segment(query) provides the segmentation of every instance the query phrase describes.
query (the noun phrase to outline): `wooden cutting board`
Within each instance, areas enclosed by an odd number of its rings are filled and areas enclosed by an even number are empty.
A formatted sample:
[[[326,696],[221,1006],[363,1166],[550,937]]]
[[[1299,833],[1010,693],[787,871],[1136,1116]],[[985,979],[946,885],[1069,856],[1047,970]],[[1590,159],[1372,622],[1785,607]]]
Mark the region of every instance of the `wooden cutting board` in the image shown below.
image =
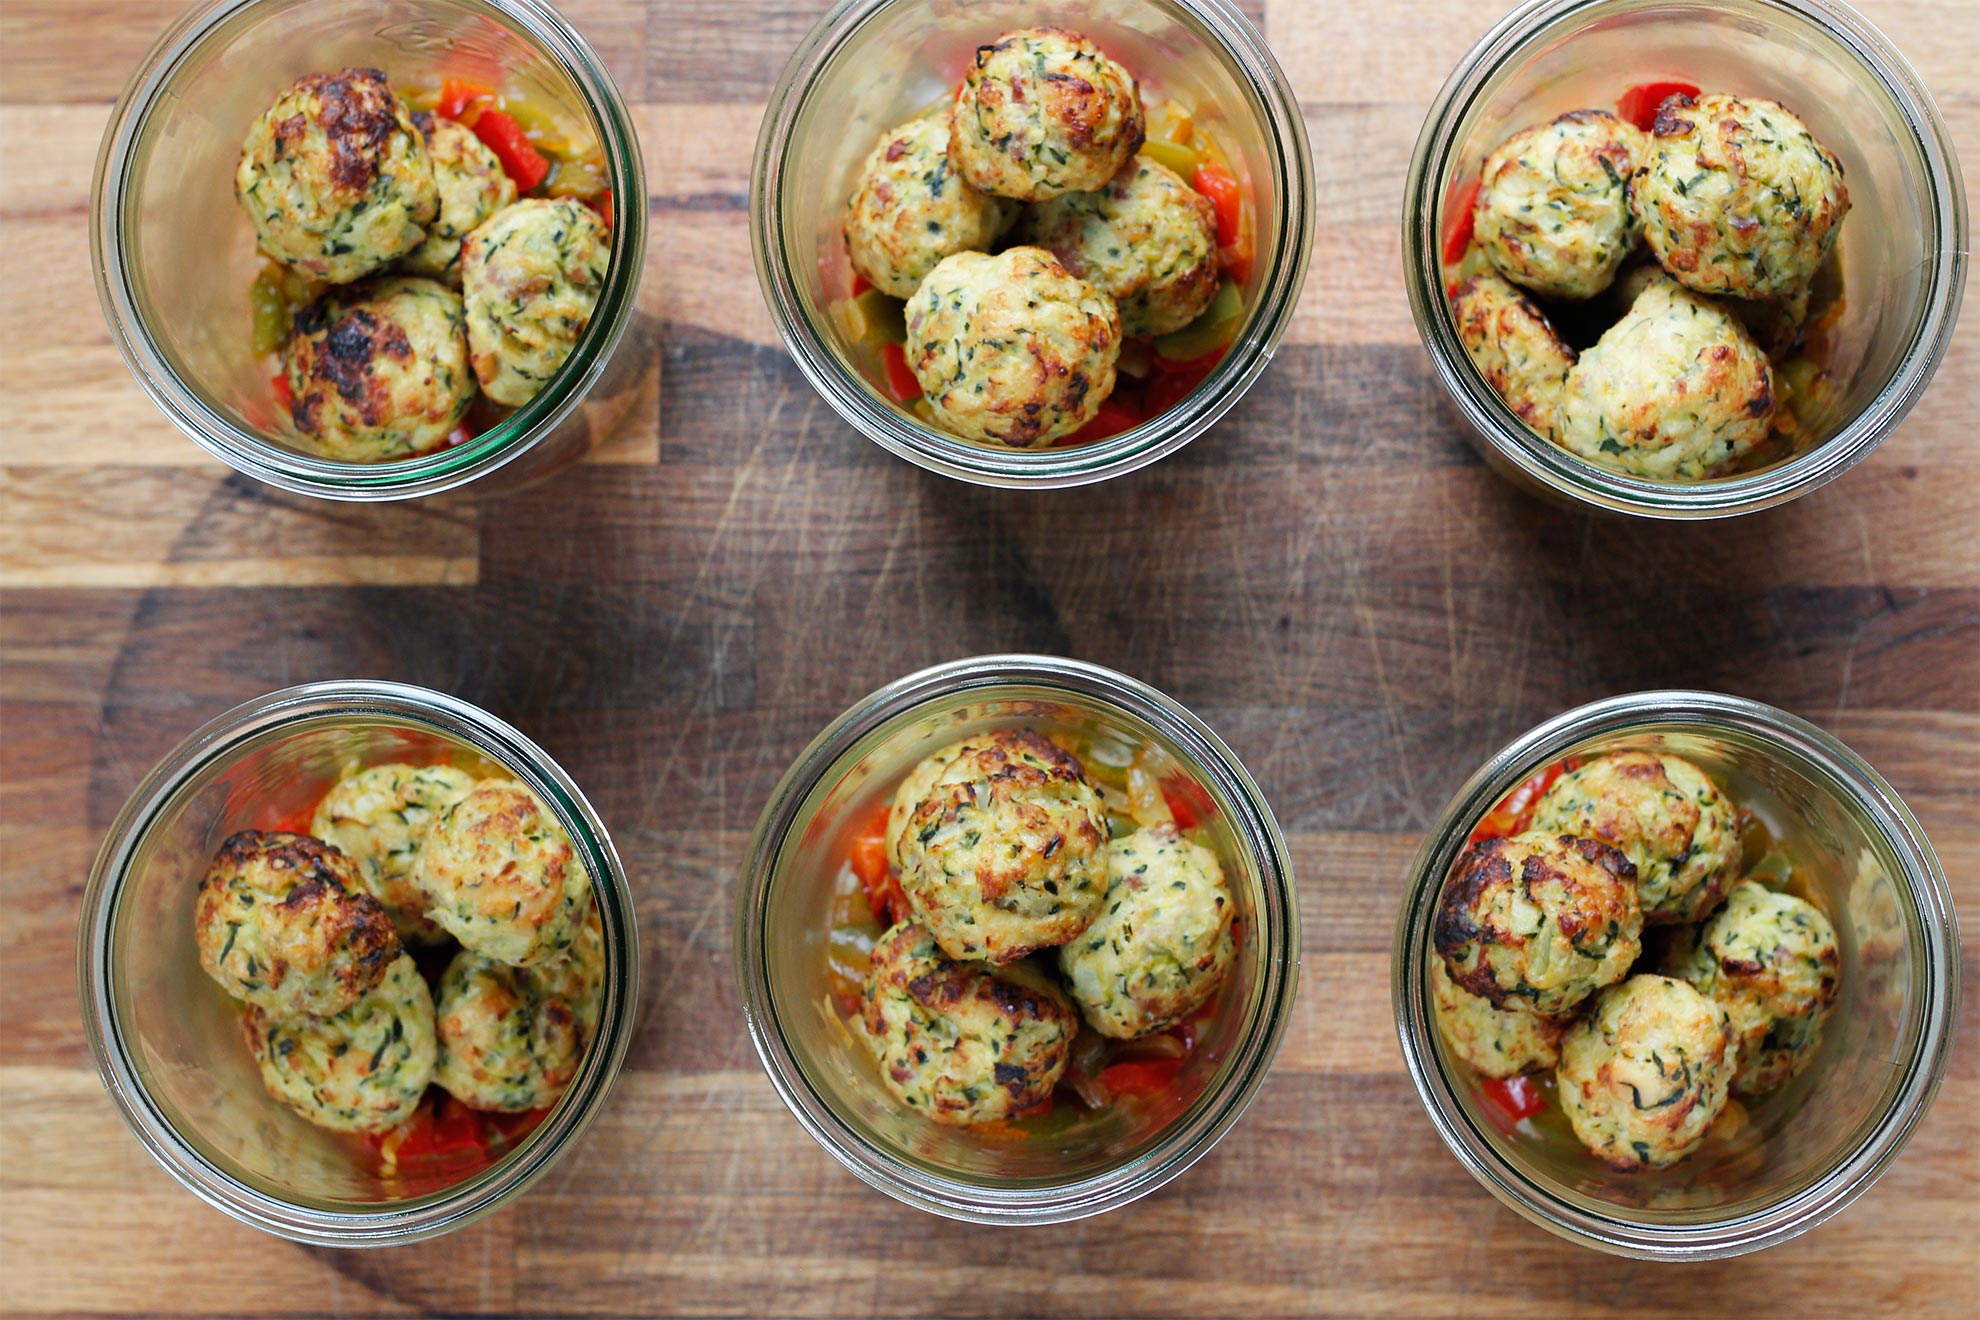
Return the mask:
[[[1218,431],[1162,465],[1099,489],[1028,496],[979,490],[918,472],[857,437],[814,396],[777,346],[751,270],[745,215],[749,153],[767,89],[822,0],[575,0],[567,5],[638,109],[654,227],[641,301],[662,328],[653,377],[626,430],[590,462],[499,508],[456,497],[381,509],[278,496],[209,461],[142,398],[110,343],[93,291],[86,237],[89,172],[110,101],[181,0],[12,0],[0,14],[0,358],[10,365],[0,439],[3,484],[0,865],[0,1306],[10,1314],[339,1315],[430,1310],[449,1313],[1383,1315],[1970,1314],[1980,1290],[1980,1011],[1980,443],[1980,315],[1970,314],[1930,393],[1898,435],[1843,480],[1785,509],[1722,526],[1599,522],[1529,502],[1480,466],[1430,377],[1402,296],[1395,208],[1415,131],[1440,81],[1505,0],[1252,1],[1305,106],[1318,168],[1320,225],[1310,288],[1272,370]],[[1484,755],[1538,720],[1589,698],[1667,684],[1711,687],[1773,701],[1837,732],[1890,777],[1925,822],[1968,915],[1966,1016],[1941,1100],[1896,1168],[1838,1221],[1760,1256],[1683,1269],[1617,1262],[1557,1242],[1501,1208],[1445,1153],[1401,1071],[1386,987],[1391,922],[1417,834]],[[1276,1069],[1246,1119],[1190,1174],[1129,1210],[1065,1228],[997,1232],[905,1210],[844,1174],[782,1111],[745,1041],[730,966],[731,879],[758,808],[788,759],[844,704],[908,669],[1000,648],[1059,652],[1118,667],[1170,691],[1217,727],[1260,778],[1292,841],[1304,911],[1303,987]],[[617,1093],[585,1144],[518,1205],[448,1240],[381,1254],[305,1250],[240,1227],[181,1192],[125,1132],[90,1067],[73,990],[75,908],[100,831],[151,762],[201,720],[276,686],[334,676],[386,676],[458,692],[536,736],[586,786],[629,861],[652,966],[649,1011]],[[1940,97],[1970,179],[1980,179],[1980,7],[1967,0],[1861,0]]]

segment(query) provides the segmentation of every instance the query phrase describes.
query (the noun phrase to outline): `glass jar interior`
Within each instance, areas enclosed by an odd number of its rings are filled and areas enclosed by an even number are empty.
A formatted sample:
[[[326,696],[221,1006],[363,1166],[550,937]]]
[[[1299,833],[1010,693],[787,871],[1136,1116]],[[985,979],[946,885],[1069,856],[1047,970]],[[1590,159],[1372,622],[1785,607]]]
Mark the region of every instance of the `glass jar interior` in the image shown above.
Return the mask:
[[[831,764],[807,796],[776,855],[763,908],[764,959],[776,1025],[811,1086],[860,1141],[937,1177],[1000,1187],[1065,1186],[1114,1170],[1147,1154],[1211,1092],[1262,1005],[1256,914],[1264,910],[1264,876],[1229,824],[1239,814],[1215,783],[1193,771],[1172,742],[1134,714],[1100,704],[1075,704],[1051,688],[1014,685],[981,689],[904,712],[876,728]],[[1176,1082],[1176,1100],[1166,1103],[1123,1102],[1045,1124],[1022,1123],[996,1133],[938,1125],[896,1101],[884,1088],[873,1059],[833,1006],[827,958],[841,836],[888,800],[901,778],[926,755],[972,733],[1011,726],[1064,735],[1127,755],[1149,747],[1158,775],[1174,774],[1200,786],[1217,808],[1203,831],[1223,862],[1244,931],[1237,959]]]

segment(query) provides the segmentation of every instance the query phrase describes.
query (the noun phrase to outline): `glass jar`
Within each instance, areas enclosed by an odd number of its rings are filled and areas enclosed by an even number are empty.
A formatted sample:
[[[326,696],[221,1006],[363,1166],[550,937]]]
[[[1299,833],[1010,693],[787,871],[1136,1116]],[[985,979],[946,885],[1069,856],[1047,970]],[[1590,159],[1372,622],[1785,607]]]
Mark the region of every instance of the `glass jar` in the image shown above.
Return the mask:
[[[1270,1067],[1295,997],[1300,941],[1293,882],[1283,840],[1259,789],[1226,746],[1186,709],[1140,682],[1097,666],[1049,657],[1006,655],[962,660],[906,676],[870,695],[831,723],[783,776],[757,824],[740,877],[735,934],[736,964],[751,1038],[774,1086],[799,1122],[824,1148],[862,1180],[903,1202],[944,1216],[982,1223],[1038,1224],[1071,1220],[1125,1205],[1171,1180],[1208,1151],[1239,1118]],[[1180,1113],[1125,1115],[1110,1107],[1049,1138],[1000,1136],[938,1125],[903,1107],[884,1089],[872,1060],[831,1004],[826,957],[838,864],[833,845],[854,822],[866,820],[912,766],[941,746],[985,729],[1017,726],[1088,739],[1127,755],[1152,747],[1158,766],[1196,782],[1214,808],[1205,823],[1221,856],[1244,929],[1238,956],[1177,1082]]]
[[[1699,1259],[1743,1254],[1782,1242],[1826,1220],[1863,1193],[1896,1157],[1928,1109],[1946,1069],[1959,1002],[1960,954],[1956,921],[1944,874],[1917,822],[1889,784],[1837,739],[1791,714],[1749,700],[1704,692],[1661,691],[1612,698],[1565,713],[1521,736],[1490,759],[1446,806],[1414,860],[1396,932],[1391,987],[1406,1066],[1434,1125],[1459,1161],[1502,1202],[1552,1233],[1614,1254],[1649,1259]],[[1565,1138],[1558,1146],[1502,1127],[1483,1106],[1473,1074],[1447,1050],[1434,1018],[1430,973],[1435,918],[1444,883],[1476,823],[1516,785],[1558,760],[1626,749],[1671,751],[1698,764],[1766,825],[1795,859],[1794,879],[1835,925],[1842,959],[1839,999],[1809,1070],[1750,1110],[1748,1130],[1721,1144],[1711,1137],[1696,1155],[1670,1169],[1616,1174]]]
[[[338,681],[289,688],[239,706],[205,725],[166,756],[131,793],[96,856],[82,904],[79,934],[79,979],[85,1028],[99,1072],[128,1125],[169,1174],[208,1203],[244,1222],[291,1240],[329,1246],[391,1245],[436,1236],[478,1219],[519,1194],[577,1142],[604,1102],[630,1043],[639,1002],[640,956],[631,890],[604,826],[568,775],[520,732],[465,702],[425,689],[386,682]],[[605,948],[605,974],[597,1032],[571,1084],[540,1125],[490,1164],[439,1190],[407,1187],[363,1167],[345,1137],[316,1127],[269,1098],[241,1037],[239,1008],[203,973],[193,941],[193,898],[217,845],[240,828],[265,828],[310,806],[353,765],[403,760],[498,766],[533,789],[556,814],[592,879]]]
[[[1522,485],[1566,503],[1659,518],[1712,518],[1769,508],[1814,490],[1862,459],[1893,430],[1921,396],[1950,343],[1962,299],[1968,241],[1966,197],[1955,152],[1931,95],[1902,56],[1866,20],[1836,0],[1526,0],[1485,35],[1453,71],[1424,123],[1409,170],[1403,225],[1405,278],[1414,318],[1435,369],[1490,465]],[[1631,84],[1679,77],[1705,88],[1775,98],[1794,111],[1841,160],[1853,204],[1837,242],[1845,308],[1832,335],[1831,377],[1843,383],[1816,444],[1773,466],[1717,480],[1692,483],[1651,482],[1590,464],[1528,429],[1475,368],[1457,335],[1443,286],[1440,249],[1455,182],[1476,177],[1484,157],[1513,132],[1578,107],[1610,107]]]
[[[482,491],[515,488],[574,461],[615,426],[631,403],[649,355],[623,343],[633,323],[647,230],[644,172],[630,114],[599,58],[554,8],[540,0],[390,0],[363,6],[314,4],[307,0],[208,0],[173,25],[146,56],[113,111],[98,154],[92,197],[91,238],[99,299],[118,345],[140,385],[176,425],[203,448],[239,471],[287,491],[339,500],[393,500],[450,490],[502,470],[502,479]],[[259,265],[253,229],[233,195],[234,174],[248,127],[281,89],[303,74],[357,65],[380,67],[399,87],[465,69],[590,128],[616,199],[639,199],[616,207],[610,268],[590,323],[563,368],[529,403],[465,444],[402,461],[368,464],[332,461],[298,449],[276,424],[277,410],[264,357],[253,352],[249,292]]]
[[[1285,332],[1305,279],[1314,222],[1314,181],[1305,128],[1293,94],[1258,31],[1226,0],[1098,0],[1092,3],[992,0],[962,5],[916,0],[841,0],[800,43],[771,96],[757,141],[751,188],[752,241],[759,280],[778,332],[804,376],[848,423],[882,447],[931,471],[986,485],[1041,488],[1086,484],[1132,471],[1182,447],[1222,418],[1264,370]],[[1076,446],[1028,451],[972,442],[930,426],[886,397],[877,378],[869,379],[827,308],[832,296],[845,297],[852,281],[840,225],[859,167],[883,132],[925,110],[954,89],[946,71],[965,69],[976,47],[1008,29],[1051,24],[1083,31],[1138,78],[1146,91],[1186,107],[1219,144],[1252,200],[1258,258],[1243,291],[1248,316],[1226,355],[1193,394],[1118,437]]]

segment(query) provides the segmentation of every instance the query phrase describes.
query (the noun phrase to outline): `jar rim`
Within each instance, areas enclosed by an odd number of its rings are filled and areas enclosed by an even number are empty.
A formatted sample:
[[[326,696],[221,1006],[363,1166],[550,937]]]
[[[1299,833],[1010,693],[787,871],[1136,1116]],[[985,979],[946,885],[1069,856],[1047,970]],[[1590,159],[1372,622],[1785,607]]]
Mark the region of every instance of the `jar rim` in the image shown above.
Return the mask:
[[[810,258],[788,252],[783,236],[781,197],[787,161],[801,150],[793,128],[816,86],[858,30],[885,10],[917,0],[839,0],[799,42],[770,96],[756,142],[751,181],[751,240],[759,285],[781,341],[807,381],[846,423],[891,453],[929,471],[978,485],[1036,489],[1071,487],[1111,479],[1155,462],[1198,438],[1234,407],[1269,364],[1290,325],[1310,264],[1315,218],[1313,169],[1304,119],[1288,81],[1257,28],[1228,0],[1148,0],[1182,12],[1207,34],[1249,92],[1273,173],[1278,212],[1273,251],[1260,255],[1259,299],[1230,349],[1197,389],[1162,414],[1114,437],[1076,446],[1029,451],[969,442],[926,425],[890,406],[822,340],[805,308],[806,294],[798,272],[809,268]]]
[[[81,1016],[100,1079],[135,1137],[176,1182],[231,1218],[288,1240],[330,1247],[392,1246],[445,1234],[491,1213],[533,1184],[579,1140],[604,1104],[629,1048],[639,1006],[641,959],[632,892],[621,861],[600,818],[570,776],[542,748],[506,722],[451,695],[403,683],[335,679],[288,688],[240,704],[205,723],[165,755],[126,798],[96,855],[79,909],[77,969]],[[487,1168],[438,1192],[378,1204],[291,1201],[253,1186],[213,1160],[173,1124],[144,1083],[117,1011],[117,966],[111,941],[134,861],[165,813],[208,772],[274,737],[361,721],[429,732],[462,744],[516,774],[555,812],[592,877],[607,955],[598,1033],[572,1081],[547,1118],[520,1145]]]
[[[1736,516],[1786,503],[1829,482],[1859,462],[1896,429],[1924,393],[1949,347],[1962,305],[1968,252],[1968,212],[1959,160],[1937,103],[1916,71],[1879,30],[1841,0],[1742,0],[1811,23],[1866,70],[1907,126],[1925,168],[1932,243],[1923,266],[1929,278],[1918,323],[1884,384],[1842,428],[1810,449],[1761,471],[1697,483],[1655,482],[1593,465],[1534,433],[1482,378],[1458,338],[1445,302],[1437,218],[1455,162],[1458,128],[1497,71],[1590,12],[1669,5],[1666,0],[1523,0],[1465,53],[1437,95],[1412,152],[1403,207],[1402,242],[1405,282],[1413,318],[1437,377],[1464,418],[1491,450],[1525,478],[1580,505],[1649,518],[1679,520]],[[1690,0],[1690,7],[1710,9],[1708,0]]]
[[[1922,828],[1890,783],[1837,737],[1797,716],[1754,700],[1698,690],[1656,690],[1606,698],[1557,715],[1514,739],[1491,757],[1447,803],[1412,861],[1396,923],[1391,971],[1392,1002],[1404,1061],[1420,1102],[1451,1153],[1493,1196],[1531,1222],[1568,1240],[1612,1254],[1640,1259],[1712,1259],[1744,1254],[1782,1243],[1828,1220],[1869,1189],[1905,1146],[1937,1094],[1956,1032],[1961,976],[1957,920],[1945,875]],[[1676,725],[1738,734],[1816,768],[1862,817],[1898,863],[1892,886],[1924,935],[1912,978],[1920,1008],[1906,1028],[1910,1055],[1895,1068],[1878,1112],[1858,1128],[1858,1139],[1810,1180],[1760,1210],[1727,1218],[1655,1221],[1569,1203],[1487,1140],[1468,1116],[1430,1042],[1436,1029],[1420,969],[1431,954],[1430,936],[1437,899],[1474,823],[1527,776],[1590,740]]]
[[[984,1224],[1046,1224],[1080,1219],[1129,1204],[1180,1175],[1213,1147],[1248,1108],[1276,1056],[1297,991],[1300,919],[1289,854],[1265,796],[1229,748],[1196,716],[1153,687],[1102,666],[1057,657],[1004,653],[953,661],[903,676],[871,693],[830,721],[780,778],[752,833],[739,879],[735,925],[735,968],[751,1042],[778,1095],[809,1136],[863,1182],[905,1204],[948,1218]],[[1150,724],[1238,810],[1231,826],[1256,868],[1264,901],[1257,922],[1259,985],[1255,1004],[1224,1068],[1196,1104],[1131,1158],[1084,1178],[1040,1184],[991,1185],[933,1173],[868,1139],[813,1086],[784,1033],[769,980],[765,937],[769,893],[786,841],[809,826],[804,803],[831,768],[873,731],[921,709],[1010,688],[1049,689],[1075,705],[1116,710]]]
[[[416,498],[462,487],[529,453],[573,414],[596,384],[633,323],[648,228],[644,167],[631,115],[603,62],[578,31],[544,0],[472,0],[497,14],[504,26],[553,60],[576,87],[603,149],[613,197],[640,197],[639,206],[615,208],[610,265],[590,321],[562,367],[529,403],[459,447],[388,463],[339,462],[272,445],[216,409],[177,373],[153,333],[131,269],[135,249],[137,144],[144,137],[165,83],[232,20],[270,0],[210,0],[183,15],[155,41],[116,102],[99,146],[92,185],[90,236],[99,304],[125,363],[142,389],[181,432],[233,469],[285,491],[334,500],[364,502]]]

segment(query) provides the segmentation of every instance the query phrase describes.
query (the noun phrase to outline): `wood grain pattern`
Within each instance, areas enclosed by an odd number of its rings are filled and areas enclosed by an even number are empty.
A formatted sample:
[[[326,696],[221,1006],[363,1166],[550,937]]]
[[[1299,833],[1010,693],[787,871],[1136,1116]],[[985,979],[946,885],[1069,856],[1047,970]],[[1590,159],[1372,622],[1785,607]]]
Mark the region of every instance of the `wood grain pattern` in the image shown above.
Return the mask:
[[[1925,822],[1970,919],[1980,906],[1980,551],[1975,535],[1980,328],[1971,318],[1903,432],[1840,482],[1783,510],[1722,526],[1672,529],[1565,514],[1518,496],[1477,462],[1427,370],[1403,301],[1394,209],[1415,130],[1438,82],[1505,0],[1390,0],[1378,7],[1252,2],[1303,103],[1316,158],[1320,228],[1309,289],[1275,365],[1220,430],[1169,462],[1101,489],[1036,496],[977,490],[918,473],[851,434],[788,365],[757,294],[746,229],[749,152],[770,83],[824,0],[574,0],[567,4],[636,106],[654,225],[641,302],[663,331],[658,385],[592,460],[517,498],[356,510],[298,501],[229,474],[173,430],[130,381],[97,311],[86,238],[90,166],[110,101],[181,0],[18,0],[0,9],[1,345],[14,381],[0,434],[0,996],[0,1309],[11,1315],[691,1314],[695,1315],[1648,1316],[1730,1311],[1967,1316],[1980,1289],[1979,935],[1965,942],[1966,1012],[1942,1099],[1897,1167],[1840,1220],[1762,1256],[1685,1269],[1612,1262],[1555,1242],[1499,1207],[1447,1156],[1403,1077],[1386,995],[1390,923],[1418,833],[1477,762],[1508,737],[1575,702],[1655,685],[1709,686],[1770,700],[1827,725],[1882,769]],[[922,1217],[860,1187],[789,1121],[748,1050],[730,970],[731,880],[757,809],[791,756],[844,704],[907,669],[993,648],[1060,651],[1139,674],[1194,707],[1238,750],[1271,797],[1292,844],[1305,916],[1301,997],[1275,1071],[1246,1120],[1197,1169],[1126,1212],[1052,1231],[990,1232]],[[461,693],[536,736],[587,787],[630,865],[652,977],[650,1006],[618,1091],[586,1143],[516,1207],[441,1243],[366,1255],[293,1248],[236,1225],[182,1193],[126,1134],[91,1070],[73,990],[75,905],[101,831],[151,762],[205,717],[279,685],[335,675],[388,676]],[[1862,0],[1939,96],[1970,178],[1980,178],[1980,14],[1968,0]]]

